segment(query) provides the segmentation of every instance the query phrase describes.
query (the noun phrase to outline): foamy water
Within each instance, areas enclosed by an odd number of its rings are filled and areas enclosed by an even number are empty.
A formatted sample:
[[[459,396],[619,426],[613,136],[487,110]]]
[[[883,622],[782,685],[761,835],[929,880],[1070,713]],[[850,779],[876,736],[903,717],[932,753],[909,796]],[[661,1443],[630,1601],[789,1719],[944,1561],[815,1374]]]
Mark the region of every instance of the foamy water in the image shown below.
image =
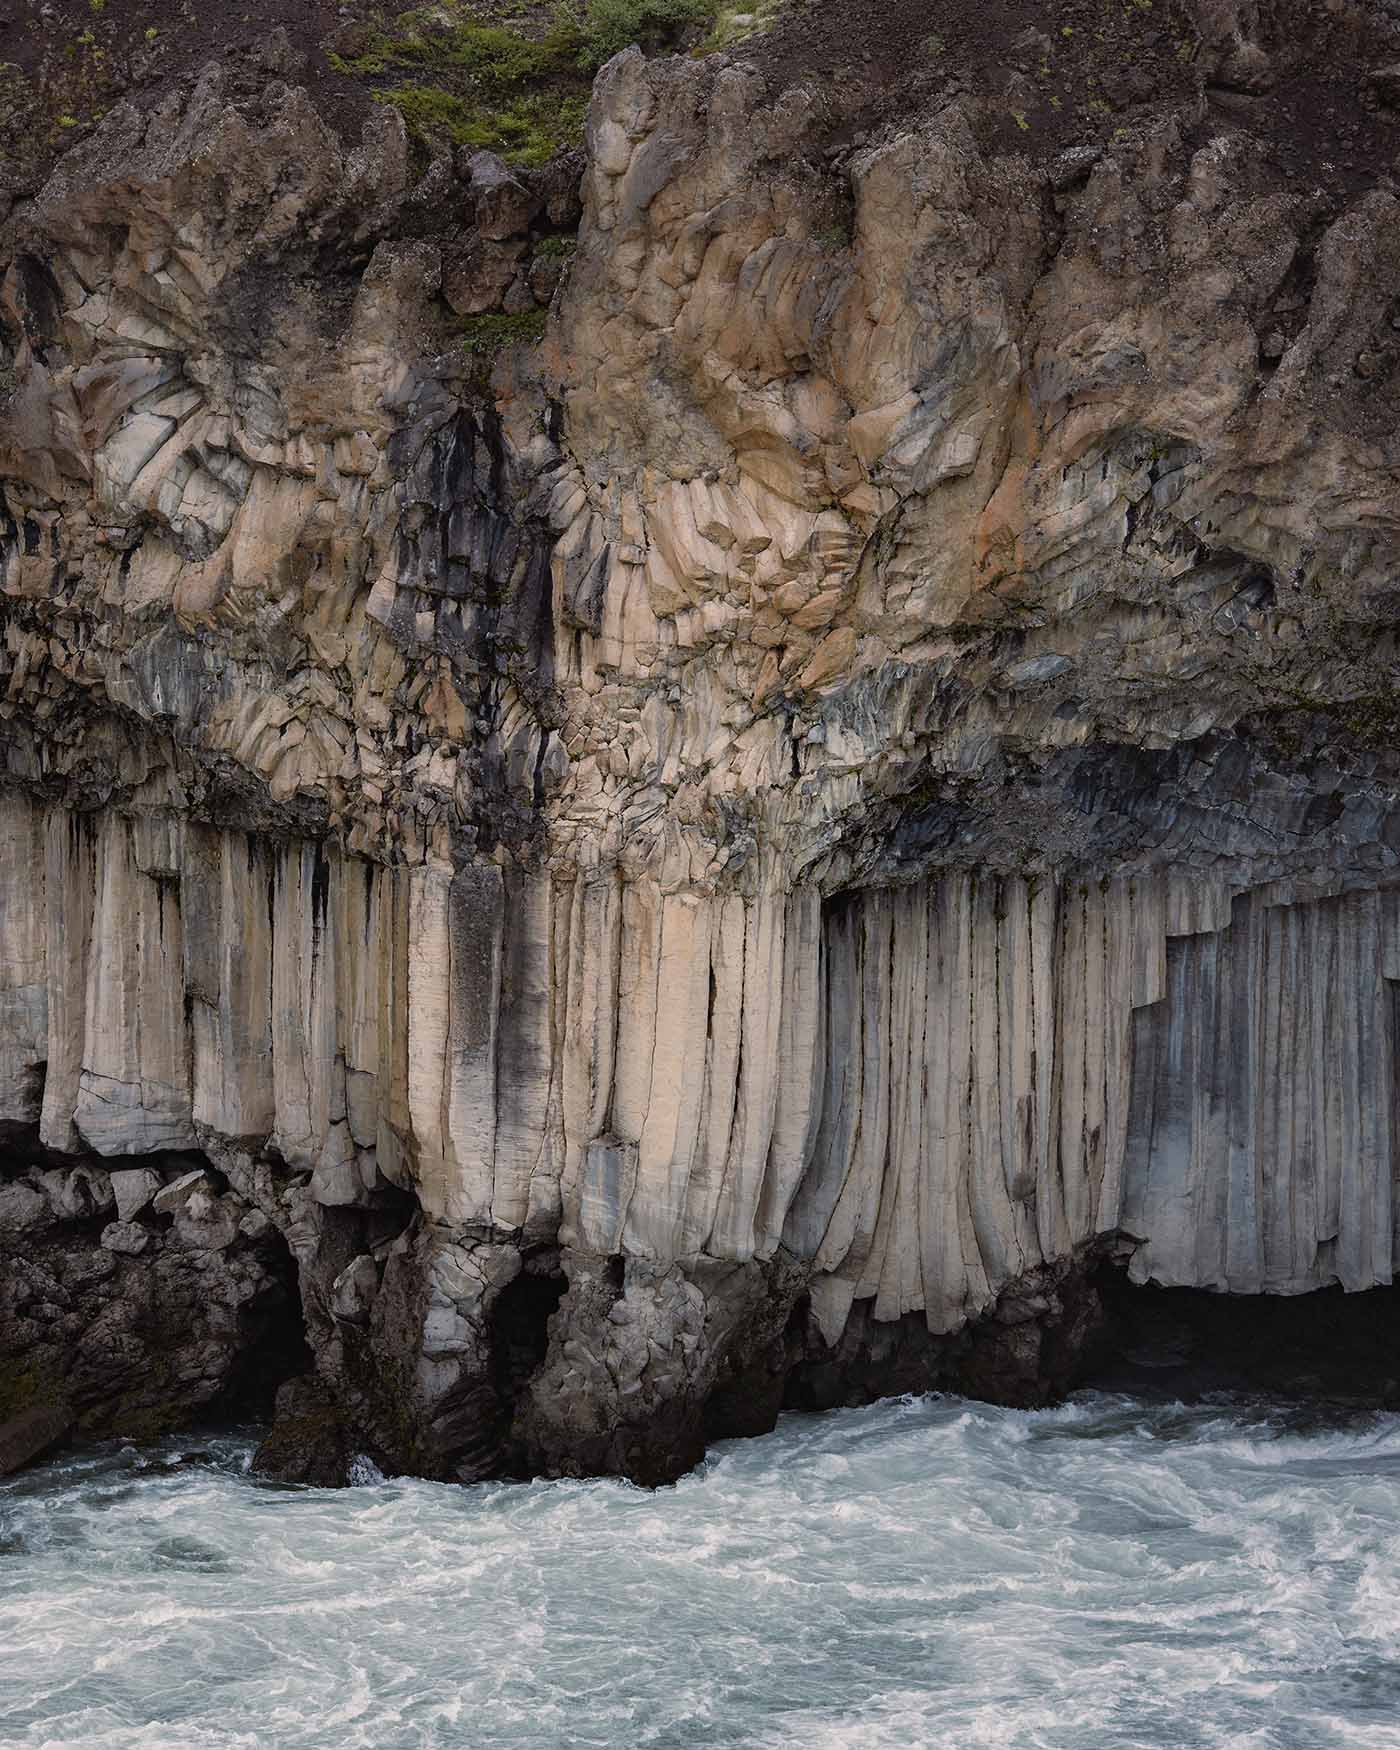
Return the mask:
[[[373,1480],[346,1492],[275,1488],[247,1477],[248,1442],[216,1439],[193,1466],[167,1468],[182,1448],[108,1449],[0,1484],[0,1744],[169,1747],[649,1746],[1008,1747],[1400,1747],[1400,1416],[1327,1427],[1244,1405],[1189,1410],[1094,1394],[1053,1412],[1021,1413],[937,1397],[784,1422],[770,1438],[719,1447],[699,1473],[655,1494],[608,1482],[454,1487]]]

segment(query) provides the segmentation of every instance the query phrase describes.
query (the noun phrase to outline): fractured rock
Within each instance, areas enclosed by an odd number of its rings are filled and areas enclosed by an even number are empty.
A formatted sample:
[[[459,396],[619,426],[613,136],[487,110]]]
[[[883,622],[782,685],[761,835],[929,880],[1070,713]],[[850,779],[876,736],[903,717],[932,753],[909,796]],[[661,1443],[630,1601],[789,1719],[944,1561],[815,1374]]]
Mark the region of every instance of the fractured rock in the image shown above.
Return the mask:
[[[244,1208],[233,1196],[215,1197],[207,1190],[197,1187],[176,1207],[172,1236],[181,1245],[199,1250],[222,1251],[234,1244],[239,1235]]]
[[[38,1180],[57,1220],[81,1221],[89,1219],[113,1207],[114,1199],[110,1175],[101,1169],[81,1167],[72,1169],[56,1169],[39,1173]]]
[[[379,1285],[379,1270],[372,1257],[361,1255],[355,1259],[336,1277],[332,1286],[332,1310],[335,1317],[353,1325],[367,1323],[372,1304]]]
[[[148,1207],[162,1188],[161,1176],[152,1169],[132,1168],[111,1171],[110,1180],[116,1204],[118,1220],[127,1224]]]

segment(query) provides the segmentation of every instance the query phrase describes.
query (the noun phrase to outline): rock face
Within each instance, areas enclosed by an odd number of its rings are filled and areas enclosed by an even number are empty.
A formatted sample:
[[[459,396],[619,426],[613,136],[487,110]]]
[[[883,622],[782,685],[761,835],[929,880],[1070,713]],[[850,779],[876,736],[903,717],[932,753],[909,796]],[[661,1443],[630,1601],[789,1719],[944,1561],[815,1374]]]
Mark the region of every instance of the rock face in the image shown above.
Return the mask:
[[[178,1358],[161,1409],[217,1398],[294,1257],[316,1377],[286,1389],[268,1463],[325,1481],[365,1450],[386,1466],[465,1478],[506,1470],[675,1476],[715,1434],[764,1427],[780,1407],[944,1381],[1026,1402],[1065,1385],[1096,1324],[1090,1269],[1112,1254],[1139,1280],[1257,1294],[1389,1283],[1393,1269],[1400,840],[1397,348],[1400,206],[1388,185],[1330,194],[1281,179],[1251,128],[1196,99],[1140,104],[1111,140],[1041,159],[991,149],[978,105],[953,91],[847,146],[829,92],[772,86],[754,60],[650,61],[629,50],[602,71],[590,113],[579,237],[540,346],[505,345],[489,367],[450,342],[455,318],[508,296],[576,209],[569,175],[442,159],[416,184],[391,111],[347,150],[296,90],[231,105],[217,69],[149,115],[121,105],[0,233],[8,402],[0,416],[0,1116],[11,1142],[0,1190],[0,1343],[94,1430],[121,1421],[96,1361],[115,1307],[151,1306]],[[1213,7],[1206,36],[1262,78],[1256,19]],[[125,1327],[108,1346],[141,1367]]]
[[[30,1167],[15,1177],[10,1162],[0,1192],[0,1335],[0,1474],[68,1433],[152,1435],[213,1407],[242,1412],[271,1400],[264,1376],[305,1364],[293,1270],[278,1230],[231,1187],[218,1192],[209,1174],[199,1172],[200,1189],[181,1200],[172,1217],[146,1205],[129,1220],[118,1218],[111,1175],[101,1166]],[[183,1171],[179,1157],[155,1156],[162,1170],[146,1169],[158,1183]]]

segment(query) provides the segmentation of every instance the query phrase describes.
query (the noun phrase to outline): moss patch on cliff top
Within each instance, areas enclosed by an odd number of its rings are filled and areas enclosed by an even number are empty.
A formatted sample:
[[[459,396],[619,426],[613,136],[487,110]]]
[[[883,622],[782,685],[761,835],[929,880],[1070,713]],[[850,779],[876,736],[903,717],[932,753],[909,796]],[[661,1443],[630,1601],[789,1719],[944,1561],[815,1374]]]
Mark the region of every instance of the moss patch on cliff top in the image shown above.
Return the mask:
[[[581,131],[584,95],[581,77],[565,43],[549,36],[537,40],[502,25],[484,23],[464,8],[433,7],[404,13],[390,23],[360,24],[339,32],[328,60],[336,71],[369,81],[373,99],[397,107],[416,143],[430,151],[445,146],[489,147],[515,163],[538,164],[574,142]]]
[[[216,60],[223,65],[233,98],[257,101],[275,79],[306,87],[321,113],[344,139],[355,141],[372,102],[398,107],[423,155],[454,146],[489,147],[515,163],[537,164],[579,140],[593,73],[613,53],[637,41],[649,52],[696,46],[715,23],[735,34],[723,0],[446,0],[406,10],[375,0],[233,0],[228,7],[197,4],[197,0],[48,0],[44,8],[21,3],[17,20],[0,9],[0,217],[10,200],[36,191],[59,153],[97,125],[113,104],[126,99],[148,108]],[[778,3],[762,0],[755,13]]]
[[[675,45],[687,30],[709,23],[719,9],[717,0],[507,0],[488,6],[467,0],[441,3],[403,12],[390,19],[363,20],[338,32],[328,58],[334,71],[368,82],[374,99],[398,108],[417,144],[431,152],[446,145],[490,148],[514,164],[537,165],[580,141],[592,74],[612,55],[635,41],[652,50]]]

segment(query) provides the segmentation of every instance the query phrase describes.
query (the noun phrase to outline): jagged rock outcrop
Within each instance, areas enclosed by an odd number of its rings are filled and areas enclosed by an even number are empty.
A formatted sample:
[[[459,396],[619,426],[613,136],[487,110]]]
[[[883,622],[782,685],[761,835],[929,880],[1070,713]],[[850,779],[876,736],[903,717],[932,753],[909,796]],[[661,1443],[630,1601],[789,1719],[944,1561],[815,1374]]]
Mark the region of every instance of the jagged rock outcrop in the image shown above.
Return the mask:
[[[256,1205],[202,1167],[172,1154],[146,1154],[149,1166],[112,1171],[98,1165],[32,1167],[0,1183],[0,1327],[6,1344],[0,1359],[0,1473],[36,1454],[65,1432],[150,1436],[210,1408],[238,1414],[267,1404],[269,1379],[306,1364],[294,1271],[279,1229]]]
[[[319,1479],[362,1448],[386,1464],[464,1478],[506,1468],[674,1476],[714,1433],[761,1425],[781,1404],[941,1378],[1024,1399],[1064,1384],[1095,1322],[1088,1270],[1114,1252],[1138,1279],[1256,1294],[1392,1279],[1400,849],[1397,623],[1396,194],[1287,183],[1254,133],[1196,98],[1142,103],[1112,138],[1043,159],[991,149],[977,102],[953,92],[847,146],[830,91],[771,88],[755,60],[648,61],[632,50],[603,69],[590,113],[581,230],[539,348],[505,346],[490,371],[449,343],[455,317],[507,300],[541,240],[572,220],[568,178],[441,159],[418,184],[389,111],[348,151],[295,90],[231,106],[216,71],[150,116],[120,106],[6,227],[3,307],[14,388],[1,418],[0,1113],[13,1137],[3,1207],[27,1210],[50,1174],[158,1173],[156,1199],[102,1228],[100,1255],[145,1293],[168,1292],[148,1254],[226,1260],[251,1219],[294,1255],[319,1380],[285,1396],[283,1467]],[[217,1176],[200,1233],[154,1228],[172,1150]],[[1258,74],[1257,20],[1216,8],[1204,39]]]

